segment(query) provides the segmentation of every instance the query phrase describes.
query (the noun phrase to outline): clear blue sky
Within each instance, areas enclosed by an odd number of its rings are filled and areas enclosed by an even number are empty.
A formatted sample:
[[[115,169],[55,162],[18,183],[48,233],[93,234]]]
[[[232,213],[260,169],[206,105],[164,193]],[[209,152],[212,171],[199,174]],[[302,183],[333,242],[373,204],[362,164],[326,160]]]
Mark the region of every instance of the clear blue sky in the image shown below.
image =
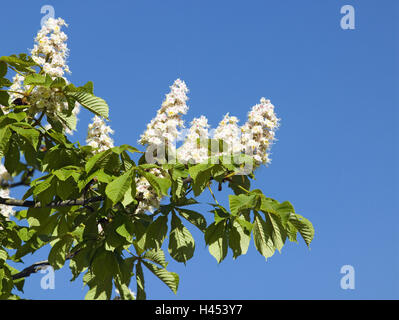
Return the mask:
[[[272,165],[259,170],[254,187],[262,188],[266,194],[279,200],[290,200],[298,212],[313,221],[317,233],[309,251],[304,244],[289,244],[267,261],[256,251],[252,242],[248,254],[233,261],[231,253],[219,266],[208,252],[201,235],[193,230],[197,243],[195,257],[184,266],[171,261],[167,269],[180,273],[181,281],[177,296],[149,273],[145,273],[149,299],[399,299],[398,130],[398,51],[398,10],[397,1],[357,0],[308,0],[208,1],[165,0],[159,1],[26,1],[8,2],[1,4],[2,19],[0,55],[24,52],[33,46],[33,38],[40,27],[41,7],[47,4],[55,6],[55,16],[64,18],[70,26],[66,31],[69,37],[71,81],[79,85],[91,79],[95,85],[95,93],[108,101],[115,144],[136,144],[136,140],[155,113],[174,80],[180,78],[187,82],[190,92],[188,122],[194,117],[205,113],[214,127],[227,111],[245,122],[247,111],[263,96],[271,99],[281,120],[281,127],[277,134],[279,141],[273,146]],[[68,267],[56,272],[56,290],[41,290],[40,285],[41,274],[31,276],[26,282],[25,297],[40,299],[82,299],[85,293],[81,281],[70,283],[71,274]],[[343,30],[340,26],[340,7],[349,3],[355,7],[355,30]],[[355,268],[355,290],[341,290],[340,285],[340,267],[347,264]],[[89,117],[88,111],[80,114],[79,131],[71,140],[84,141]],[[26,264],[45,258],[47,253],[45,249],[39,255],[26,258]],[[216,195],[225,204],[227,195],[224,191]],[[208,207],[202,206],[198,208],[207,216]]]

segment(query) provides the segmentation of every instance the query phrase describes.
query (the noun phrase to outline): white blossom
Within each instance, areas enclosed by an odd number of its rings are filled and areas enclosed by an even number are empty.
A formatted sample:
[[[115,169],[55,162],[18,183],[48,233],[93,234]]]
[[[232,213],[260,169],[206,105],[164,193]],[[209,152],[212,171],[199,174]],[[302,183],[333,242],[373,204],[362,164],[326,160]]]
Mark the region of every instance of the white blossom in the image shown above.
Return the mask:
[[[45,73],[53,77],[63,77],[65,72],[70,72],[66,61],[68,54],[68,49],[66,43],[67,39],[67,35],[61,31],[62,26],[68,26],[63,19],[59,18],[57,19],[49,18],[38,33],[35,39],[35,43],[34,47],[31,51],[32,58],[36,63],[42,67]]]
[[[214,132],[213,137],[214,139],[223,141],[223,150],[221,150],[220,155],[234,155],[242,152],[243,148],[240,137],[240,127],[236,124],[240,121],[234,116],[229,116],[229,113],[227,113],[217,127]]]
[[[191,125],[185,140],[182,146],[178,149],[177,154],[180,163],[201,163],[208,159],[208,142],[209,136],[208,127],[209,129],[208,119],[204,116],[192,119]]]
[[[95,116],[92,120],[93,122],[88,125],[88,132],[86,141],[87,145],[88,145],[94,148],[94,153],[98,153],[106,150],[110,148],[114,147],[113,140],[109,135],[114,133],[111,127],[107,126],[104,119],[100,118],[99,116]]]
[[[241,128],[242,133],[241,138],[241,142],[244,148],[244,151],[252,155],[257,164],[263,163],[266,164],[270,163],[269,152],[270,147],[275,137],[275,131],[279,125],[279,120],[274,111],[274,107],[269,100],[261,97],[260,104],[255,105],[248,114],[248,120]]]
[[[184,81],[177,79],[170,88],[171,90],[167,95],[160,109],[159,109],[155,118],[151,120],[138,142],[143,145],[156,146],[154,147],[165,146],[174,152],[175,147],[175,143],[180,134],[179,128],[184,128],[184,122],[181,118],[181,116],[187,113],[188,107],[185,102],[188,100],[187,94],[188,90]]]
[[[9,188],[5,187],[2,187],[2,184],[8,182],[12,180],[11,176],[6,169],[3,164],[0,164],[0,197],[3,198],[9,198],[10,196],[10,192]],[[13,208],[12,206],[4,205],[0,205],[0,214],[6,217],[7,218],[14,213]]]
[[[139,200],[139,202],[135,212],[135,214],[139,214],[144,213],[147,211],[152,212],[159,208],[162,197],[158,196],[157,192],[151,185],[145,177],[141,176],[135,178],[136,186],[136,196]],[[155,175],[156,177],[163,178],[164,176],[160,170],[156,168],[153,168],[149,170],[150,173]]]

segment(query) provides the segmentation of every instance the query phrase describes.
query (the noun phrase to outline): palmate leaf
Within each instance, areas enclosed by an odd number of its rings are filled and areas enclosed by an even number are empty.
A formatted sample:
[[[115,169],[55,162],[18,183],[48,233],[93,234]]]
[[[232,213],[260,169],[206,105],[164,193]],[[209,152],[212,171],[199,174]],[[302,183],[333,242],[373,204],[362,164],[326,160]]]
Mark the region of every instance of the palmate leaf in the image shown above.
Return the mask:
[[[81,90],[79,91],[64,91],[65,96],[71,98],[72,98],[78,102],[84,107],[90,111],[97,115],[105,118],[108,119],[109,112],[109,108],[107,103],[101,98],[97,97],[90,93],[86,91]]]

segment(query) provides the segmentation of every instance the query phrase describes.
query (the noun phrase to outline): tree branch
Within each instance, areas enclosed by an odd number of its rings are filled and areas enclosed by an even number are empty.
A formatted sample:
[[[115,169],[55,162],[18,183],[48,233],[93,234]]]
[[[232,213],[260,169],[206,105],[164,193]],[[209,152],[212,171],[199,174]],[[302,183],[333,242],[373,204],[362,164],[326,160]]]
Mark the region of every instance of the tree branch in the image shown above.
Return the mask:
[[[29,200],[21,200],[8,198],[4,198],[0,197],[0,204],[5,205],[24,207],[37,208],[54,208],[58,207],[81,206],[85,206],[90,203],[103,201],[105,198],[101,196],[97,196],[92,198],[84,199],[78,199],[59,201],[54,201],[49,203],[45,205],[40,202]]]
[[[46,267],[50,266],[50,264],[47,259],[43,261],[37,262],[19,272],[19,273],[13,275],[11,279],[16,280],[23,278],[29,277],[31,274],[36,273],[41,270],[46,268]],[[65,261],[66,260],[72,259],[80,250],[75,251],[77,252],[69,253],[66,257]]]

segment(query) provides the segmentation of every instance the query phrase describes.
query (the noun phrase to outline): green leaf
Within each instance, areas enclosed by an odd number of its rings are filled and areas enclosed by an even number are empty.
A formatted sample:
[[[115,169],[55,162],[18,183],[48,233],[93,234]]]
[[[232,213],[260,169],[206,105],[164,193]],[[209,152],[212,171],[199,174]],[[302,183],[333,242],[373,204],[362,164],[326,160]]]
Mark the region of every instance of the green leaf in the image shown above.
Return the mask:
[[[116,233],[123,237],[129,242],[131,242],[133,237],[134,229],[133,223],[127,219],[124,219],[126,220],[115,229]]]
[[[160,216],[153,222],[149,225],[146,232],[144,236],[145,238],[145,248],[150,249],[159,249],[162,245],[166,237],[168,228],[167,226],[167,222],[168,220],[167,216]]]
[[[176,294],[178,288],[179,282],[179,277],[176,273],[172,272],[169,271],[164,268],[160,268],[155,265],[154,264],[143,261],[143,264],[155,275],[163,282]]]
[[[0,57],[0,61],[3,61],[7,63],[12,66],[19,71],[26,72],[35,72],[35,70],[29,67],[35,66],[36,64],[32,59],[31,57],[26,55],[27,54],[20,54],[17,56],[18,55],[4,56]]]
[[[205,241],[208,246],[209,244],[209,251],[213,257],[214,256],[218,263],[219,263],[226,257],[228,249],[228,237],[227,233],[225,229],[225,222],[221,222],[217,224],[213,223],[209,225],[205,232]]]
[[[240,211],[249,209],[253,209],[256,207],[257,201],[257,196],[255,195],[249,195],[241,194],[239,195],[229,195],[229,200],[230,210],[233,215],[236,215],[240,213]]]
[[[8,126],[5,127],[0,129],[0,158],[4,156],[8,149],[8,144],[12,134],[12,132]]]
[[[51,83],[53,82],[50,76],[46,74],[47,75],[43,75],[34,73],[26,76],[24,80],[24,84],[25,86],[32,85],[39,85],[47,87],[50,87]]]
[[[125,194],[128,190],[132,182],[133,172],[133,170],[129,170],[119,177],[117,178],[107,185],[105,192],[108,198],[115,204],[117,203],[123,199]]]
[[[53,88],[64,88],[67,84],[64,78],[60,77],[56,77],[51,83],[50,87]]]
[[[10,87],[12,84],[12,82],[5,78],[1,78],[0,76],[0,88],[3,87]]]
[[[8,92],[4,91],[1,91],[0,89],[0,105],[2,105],[8,107],[9,105],[9,96]]]
[[[136,264],[136,274],[137,292],[137,300],[145,300],[146,298],[145,287],[145,283],[143,270],[140,262]]]
[[[166,195],[168,195],[168,189],[169,189],[171,185],[171,181],[169,179],[165,178],[160,178],[149,172],[147,172],[140,168],[140,172],[142,176],[146,178],[147,180],[156,191],[157,192],[159,196]]]
[[[72,113],[69,114],[68,112],[57,112],[57,116],[62,123],[68,128],[73,131],[76,130],[77,122],[77,117]]]
[[[191,234],[187,228],[182,224],[181,220],[177,217],[175,213],[172,213],[171,228],[169,239],[169,244],[168,249],[169,253],[174,260],[185,263],[190,259],[191,259],[194,253],[195,247],[195,243],[193,238]]]
[[[104,100],[89,93],[85,91],[78,91],[74,92],[66,91],[64,93],[67,97],[71,97],[77,101],[84,107],[90,111],[97,115],[105,118],[108,119],[109,108],[107,104]]]
[[[37,150],[37,146],[39,141],[39,137],[40,135],[39,131],[26,124],[13,124],[9,127],[19,135],[26,139],[26,141],[30,143],[35,150]]]
[[[255,213],[255,219],[253,229],[254,240],[256,249],[267,259],[273,255],[275,251],[274,245],[271,237],[270,230],[265,222],[258,213]]]
[[[165,255],[163,251],[161,250],[148,250],[143,256],[143,258],[147,259],[158,264],[163,267],[166,268],[168,264],[165,259]]]
[[[114,253],[109,251],[103,250],[102,252],[96,255],[93,261],[92,267],[91,269],[94,274],[97,278],[102,280],[107,279],[112,279],[112,277],[116,274],[117,274],[119,267]]]
[[[120,162],[119,157],[118,155],[112,152],[112,149],[108,149],[95,155],[88,160],[85,166],[85,171],[89,174],[94,170],[102,169],[113,172],[115,169],[115,171],[119,171],[120,166]]]
[[[54,269],[59,269],[64,265],[67,253],[68,253],[71,246],[73,242],[73,238],[71,236],[67,235],[56,242],[53,246],[49,254],[48,260],[51,265]]]
[[[85,300],[108,300],[111,298],[112,290],[112,278],[98,279],[96,277],[93,279],[88,283],[90,288],[85,297]]]
[[[222,165],[218,164],[197,164],[189,168],[189,173],[193,180],[193,184],[192,185],[195,197],[201,194],[208,184],[211,178],[224,173],[225,170]]]
[[[234,175],[230,180],[228,185],[233,191],[236,195],[246,193],[244,190],[239,187],[240,186],[247,190],[250,190],[250,181],[248,177],[249,176],[241,175]]]
[[[0,61],[0,78],[6,77],[4,76],[7,74],[7,70],[8,68],[7,63],[3,62],[5,61]]]
[[[234,259],[239,256],[247,253],[248,248],[250,243],[251,235],[247,230],[245,230],[237,220],[234,220],[232,227],[230,228],[229,235],[229,247],[232,249],[233,253],[233,257]]]
[[[292,214],[291,216],[290,214],[289,222],[298,230],[308,247],[309,247],[310,244],[314,237],[314,229],[312,224],[309,220],[298,214]]]
[[[206,220],[203,215],[195,211],[183,208],[176,208],[178,212],[181,216],[192,224],[194,225],[202,231],[204,232],[207,226],[207,224]]]
[[[272,240],[275,248],[279,250],[280,253],[282,251],[281,250],[284,245],[285,241],[287,237],[287,233],[283,226],[281,222],[281,218],[277,215],[269,213],[265,213],[265,215],[267,220],[266,222],[271,233]]]
[[[10,138],[8,145],[8,149],[6,153],[5,154],[5,158],[4,165],[9,173],[12,174],[20,169],[20,156],[19,145],[18,140],[15,134]]]
[[[8,255],[7,251],[0,247],[0,261],[6,261],[8,259]]]

